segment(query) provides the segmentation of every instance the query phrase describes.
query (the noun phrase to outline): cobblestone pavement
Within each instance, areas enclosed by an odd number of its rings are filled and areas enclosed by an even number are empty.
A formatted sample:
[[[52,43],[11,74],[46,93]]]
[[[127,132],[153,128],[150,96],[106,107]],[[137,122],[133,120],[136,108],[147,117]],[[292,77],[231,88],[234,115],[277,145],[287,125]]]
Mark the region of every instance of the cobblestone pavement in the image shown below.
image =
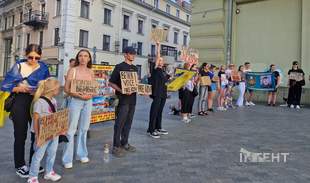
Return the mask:
[[[137,146],[137,153],[127,154],[125,158],[118,159],[111,156],[109,162],[105,163],[103,159],[103,146],[107,143],[112,144],[113,123],[109,122],[92,125],[88,142],[90,162],[89,164],[81,164],[76,161],[72,170],[64,170],[61,165],[62,144],[59,148],[55,165],[55,170],[63,176],[62,183],[151,183],[172,183],[176,182],[189,183],[246,183],[250,182],[257,183],[306,183],[310,182],[310,109],[293,110],[283,107],[269,107],[260,105],[249,108],[232,109],[226,112],[216,112],[204,117],[197,117],[189,124],[182,123],[178,116],[168,115],[168,105],[175,101],[170,99],[167,103],[163,121],[164,128],[168,130],[170,134],[158,139],[153,139],[146,135],[146,131],[148,124],[148,119],[150,100],[144,98],[139,100],[131,133],[130,144]],[[0,183],[15,183],[26,182],[26,179],[21,179],[15,175],[13,160],[13,134],[12,125],[9,120],[5,127],[0,130]],[[251,152],[278,153],[290,153],[286,162],[243,163],[239,161],[241,148]],[[40,182],[46,183],[41,177]],[[26,148],[29,149],[29,141]]]

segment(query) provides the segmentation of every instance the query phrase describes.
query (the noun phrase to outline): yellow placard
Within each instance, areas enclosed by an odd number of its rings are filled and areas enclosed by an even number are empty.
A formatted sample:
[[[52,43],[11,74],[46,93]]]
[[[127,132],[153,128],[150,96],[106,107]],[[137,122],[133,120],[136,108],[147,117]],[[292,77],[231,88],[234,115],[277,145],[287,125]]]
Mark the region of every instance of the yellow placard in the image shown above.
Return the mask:
[[[91,123],[93,123],[91,124],[100,122],[105,121],[114,120],[115,118],[115,112],[105,112],[97,114],[92,114],[91,119]]]
[[[178,76],[170,82],[167,86],[168,91],[177,91],[187,83],[187,81],[188,81],[193,78],[193,77],[196,73],[195,72],[181,69],[176,69],[175,75]]]

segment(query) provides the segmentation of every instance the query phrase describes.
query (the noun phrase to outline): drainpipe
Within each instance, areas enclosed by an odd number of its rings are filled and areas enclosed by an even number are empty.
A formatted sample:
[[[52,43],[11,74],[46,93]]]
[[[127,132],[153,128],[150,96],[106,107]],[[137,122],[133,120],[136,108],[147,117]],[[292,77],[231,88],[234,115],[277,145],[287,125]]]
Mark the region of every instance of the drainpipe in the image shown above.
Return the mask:
[[[227,17],[227,28],[226,35],[227,39],[226,44],[227,44],[226,49],[226,64],[228,65],[232,63],[232,31],[233,12],[233,0],[228,0]]]

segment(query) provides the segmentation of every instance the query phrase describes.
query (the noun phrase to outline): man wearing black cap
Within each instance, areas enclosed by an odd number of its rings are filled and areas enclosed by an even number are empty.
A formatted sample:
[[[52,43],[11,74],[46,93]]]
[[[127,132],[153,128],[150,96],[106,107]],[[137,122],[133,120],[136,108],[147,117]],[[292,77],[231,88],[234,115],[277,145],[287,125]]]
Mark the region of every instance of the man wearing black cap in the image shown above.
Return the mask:
[[[132,47],[127,47],[123,50],[124,54],[125,61],[121,63],[116,65],[112,73],[111,77],[109,81],[110,82],[110,86],[116,90],[116,94],[119,100],[119,104],[116,108],[116,118],[114,128],[113,147],[112,154],[117,157],[121,157],[125,155],[125,151],[131,152],[135,152],[136,148],[130,145],[128,142],[129,135],[135,110],[136,100],[136,93],[122,93],[121,84],[120,72],[122,71],[137,72],[138,70],[136,66],[133,63],[136,53],[135,49]]]

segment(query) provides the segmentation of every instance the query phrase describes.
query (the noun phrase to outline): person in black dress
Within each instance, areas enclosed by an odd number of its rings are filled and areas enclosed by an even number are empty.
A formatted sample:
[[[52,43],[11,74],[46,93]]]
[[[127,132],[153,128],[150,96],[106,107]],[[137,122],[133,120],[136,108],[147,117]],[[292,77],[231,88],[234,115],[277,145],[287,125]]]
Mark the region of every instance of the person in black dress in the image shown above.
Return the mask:
[[[296,107],[294,108],[300,109],[300,103],[302,90],[302,86],[306,85],[305,84],[304,75],[305,75],[302,69],[299,68],[299,65],[297,61],[294,61],[293,64],[292,69],[288,71],[289,79],[289,84],[288,82],[289,87],[288,102],[287,100],[288,106],[288,107],[292,108]],[[297,78],[291,77],[289,77],[294,75],[296,76],[298,75],[302,77]]]

